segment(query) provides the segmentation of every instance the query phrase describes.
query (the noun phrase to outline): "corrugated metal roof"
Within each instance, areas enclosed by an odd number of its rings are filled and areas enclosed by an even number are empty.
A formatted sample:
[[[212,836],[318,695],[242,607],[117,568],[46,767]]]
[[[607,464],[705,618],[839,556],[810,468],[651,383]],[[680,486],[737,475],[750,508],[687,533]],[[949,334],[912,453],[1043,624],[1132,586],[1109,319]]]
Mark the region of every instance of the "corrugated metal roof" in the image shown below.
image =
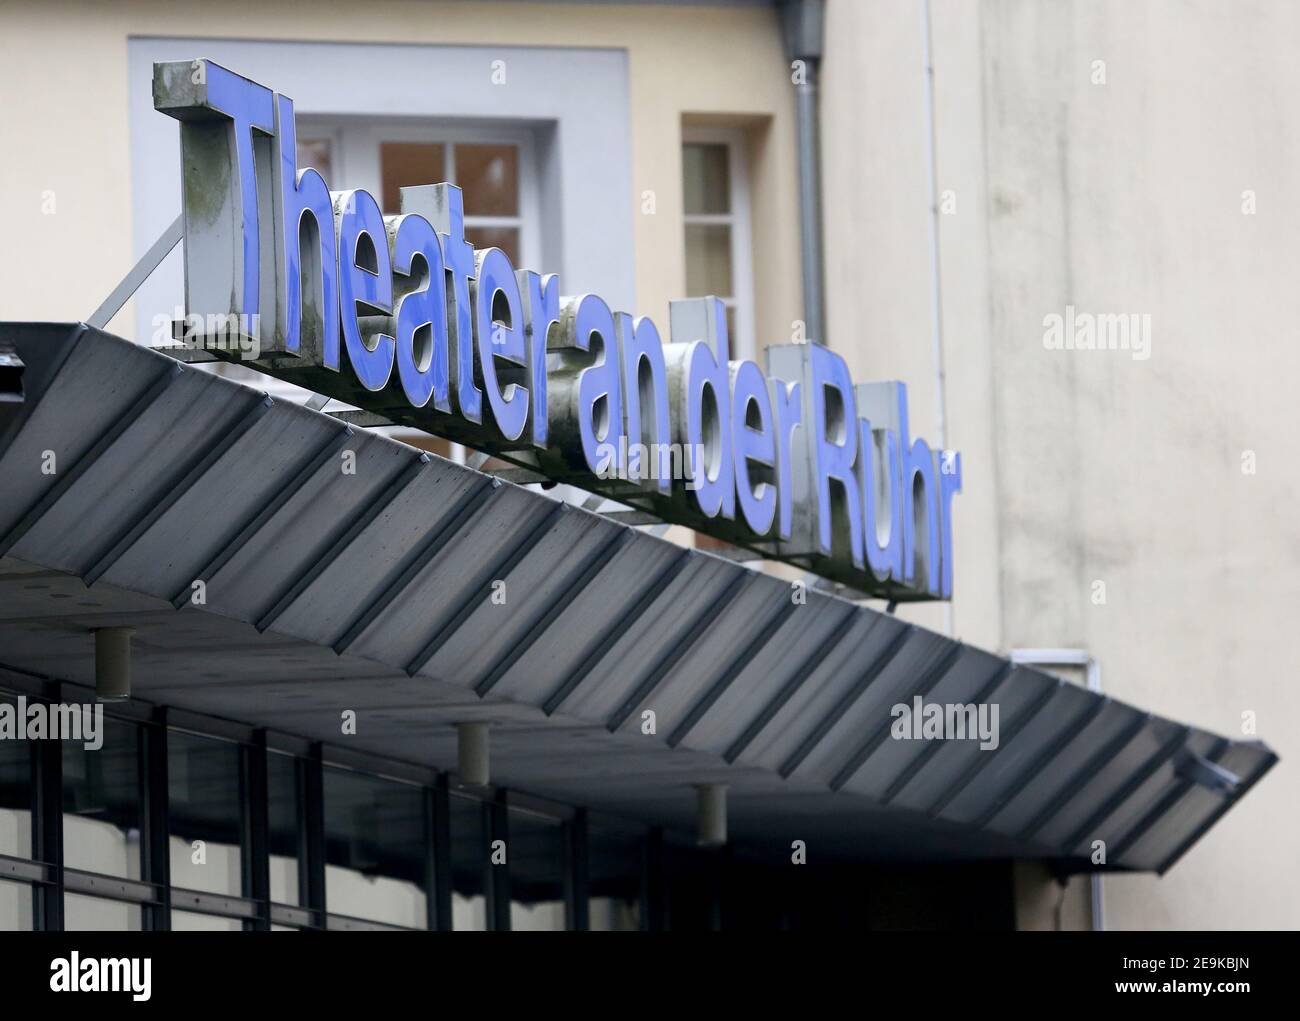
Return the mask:
[[[494,776],[531,792],[674,824],[691,819],[691,782],[728,782],[734,839],[781,843],[813,837],[837,856],[927,858],[1009,855],[1078,860],[1101,838],[1114,868],[1165,870],[1277,760],[1264,744],[1229,740],[1154,715],[815,589],[797,606],[786,581],[677,545],[296,406],[84,326],[0,325],[26,362],[26,403],[0,440],[0,667],[88,683],[94,677],[89,627],[124,622],[138,627],[136,693],[144,698],[318,738],[338,738],[338,708],[366,709],[356,746],[444,769],[455,763],[453,721],[492,719]],[[934,703],[998,703],[1002,737],[997,751],[981,751],[975,741],[892,741],[890,707],[919,695]],[[1200,760],[1216,763],[1242,781],[1226,795],[1197,781]],[[642,735],[640,713],[650,707],[657,715],[657,735]],[[206,607],[189,603],[195,579],[206,582]],[[496,580],[506,581],[506,608],[489,599]],[[355,452],[355,475],[340,470],[343,451]],[[47,450],[58,458],[54,475],[40,470]]]

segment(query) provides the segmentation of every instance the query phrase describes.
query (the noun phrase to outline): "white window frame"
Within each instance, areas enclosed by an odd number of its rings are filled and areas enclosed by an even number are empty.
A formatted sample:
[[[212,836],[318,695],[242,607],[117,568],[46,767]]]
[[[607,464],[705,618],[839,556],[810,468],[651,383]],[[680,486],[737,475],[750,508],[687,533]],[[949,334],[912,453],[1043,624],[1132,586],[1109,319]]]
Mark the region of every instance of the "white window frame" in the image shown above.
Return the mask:
[[[541,184],[534,133],[525,127],[484,123],[425,121],[376,121],[352,122],[348,119],[304,116],[298,118],[297,131],[299,139],[328,139],[330,143],[333,180],[327,182],[332,190],[364,189],[382,201],[381,142],[421,142],[443,144],[445,149],[443,173],[435,183],[454,180],[454,150],[457,145],[482,143],[515,145],[518,149],[519,213],[515,217],[465,216],[465,227],[502,227],[519,229],[520,269],[529,268],[541,272]]]
[[[193,59],[196,51],[294,100],[299,121],[361,123],[375,117],[417,126],[486,124],[529,130],[535,138],[541,189],[541,264],[529,268],[558,275],[572,293],[597,293],[618,309],[637,310],[634,182],[630,58],[627,47],[492,45],[491,54],[510,64],[509,87],[483,87],[484,47],[470,44],[427,44],[407,40],[383,43],[265,39],[221,39],[183,35],[130,36],[126,41],[131,203],[131,252],[140,259],[174,220],[181,206],[182,166],[177,157],[179,123],[155,111],[151,82],[154,62]],[[141,287],[129,315],[121,312],[115,321],[127,335],[143,343],[152,335],[154,315],[184,302],[182,253],[177,248]]]
[[[299,116],[296,125],[298,139],[324,139],[329,141],[331,168],[326,182],[332,190],[363,189],[382,201],[382,170],[379,145],[384,142],[425,142],[445,145],[444,166],[437,182],[454,181],[454,149],[459,144],[498,143],[518,146],[519,215],[513,217],[465,216],[465,227],[503,227],[519,229],[521,267],[546,272],[541,264],[541,183],[534,132],[524,127],[476,122],[450,122],[435,120],[403,121]],[[400,440],[412,434],[408,427],[396,426],[371,430]],[[466,451],[460,443],[449,446],[452,459],[464,464]]]
[[[726,225],[730,227],[733,294],[725,298],[725,304],[734,310],[736,335],[731,338],[732,359],[758,359],[754,305],[753,262],[749,166],[745,134],[741,128],[691,126],[682,128],[682,148],[691,143],[725,145],[728,151],[729,214],[683,214],[683,255],[685,251],[685,226],[690,225]]]

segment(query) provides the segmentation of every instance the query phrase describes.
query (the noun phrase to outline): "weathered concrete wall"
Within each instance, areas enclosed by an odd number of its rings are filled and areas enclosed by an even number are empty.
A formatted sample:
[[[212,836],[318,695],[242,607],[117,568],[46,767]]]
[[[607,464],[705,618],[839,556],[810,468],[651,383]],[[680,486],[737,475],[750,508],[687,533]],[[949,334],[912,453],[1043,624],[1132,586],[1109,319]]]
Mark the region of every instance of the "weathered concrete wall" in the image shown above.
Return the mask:
[[[1300,116],[1289,101],[1300,80],[1289,46],[1300,30],[1300,10],[1289,4],[1122,3],[934,0],[932,8],[938,191],[951,191],[956,211],[939,215],[947,441],[963,451],[965,491],[957,501],[955,634],[992,647],[1079,646],[1098,657],[1109,694],[1222,733],[1240,735],[1247,711],[1284,762],[1167,876],[1108,879],[1106,917],[1113,928],[1293,927],[1300,923],[1298,788],[1294,772],[1300,699],[1291,680],[1300,664],[1288,624],[1300,597],[1294,381],[1300,362],[1291,334],[1300,293],[1300,206],[1292,196],[1300,171]],[[927,160],[921,3],[870,5],[830,1],[825,108],[831,339],[853,357],[856,373],[909,380],[916,430],[935,436],[938,422],[929,292]],[[1150,353],[1046,350],[1044,316],[1085,312],[1150,315]]]
[[[791,322],[801,317],[797,201],[792,89],[784,65],[776,13],[763,7],[705,8],[518,3],[442,3],[389,0],[359,4],[330,0],[310,5],[264,2],[205,4],[145,0],[88,6],[52,0],[38,5],[0,5],[0,73],[11,101],[0,105],[0,132],[5,158],[0,161],[0,192],[10,229],[24,242],[0,253],[0,319],[74,319],[90,315],[133,265],[127,104],[127,40],[131,35],[520,46],[615,47],[628,50],[634,191],[626,197],[634,218],[637,313],[651,315],[667,334],[667,303],[686,293],[680,148],[683,118],[704,114],[749,130],[755,250],[780,256],[754,260],[756,322],[780,325],[774,340],[787,340]],[[129,337],[133,317],[123,311],[112,326]],[[645,192],[654,192],[654,214],[642,213]],[[30,158],[15,159],[10,145],[20,144]]]

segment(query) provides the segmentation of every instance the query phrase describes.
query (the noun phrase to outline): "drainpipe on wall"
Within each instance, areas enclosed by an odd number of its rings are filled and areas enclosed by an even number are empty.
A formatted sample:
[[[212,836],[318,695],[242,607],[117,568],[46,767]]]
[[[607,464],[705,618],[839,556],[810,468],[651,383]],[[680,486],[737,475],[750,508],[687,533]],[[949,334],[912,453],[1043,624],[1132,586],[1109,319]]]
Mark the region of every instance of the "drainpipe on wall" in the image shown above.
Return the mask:
[[[932,346],[936,390],[937,412],[936,435],[941,449],[947,449],[945,378],[943,343],[942,288],[940,268],[939,221],[939,192],[937,180],[937,127],[936,123],[930,7],[929,0],[924,0],[921,7],[922,25],[922,56],[924,79],[925,111],[925,137],[929,207],[929,239]]]
[[[826,344],[821,208],[821,171],[818,96],[819,73],[823,50],[824,24],[824,0],[778,0],[786,56],[795,89],[801,231],[802,279],[805,337]]]
[[[939,192],[937,180],[937,129],[936,124],[930,6],[929,0],[923,0],[921,7],[922,64],[924,77],[926,166],[929,207],[929,240],[932,353],[936,393],[936,436],[940,450],[948,449],[946,426],[946,395],[943,338],[942,289],[940,269],[939,212]],[[949,600],[943,603],[944,632],[951,637],[954,633],[953,603]]]

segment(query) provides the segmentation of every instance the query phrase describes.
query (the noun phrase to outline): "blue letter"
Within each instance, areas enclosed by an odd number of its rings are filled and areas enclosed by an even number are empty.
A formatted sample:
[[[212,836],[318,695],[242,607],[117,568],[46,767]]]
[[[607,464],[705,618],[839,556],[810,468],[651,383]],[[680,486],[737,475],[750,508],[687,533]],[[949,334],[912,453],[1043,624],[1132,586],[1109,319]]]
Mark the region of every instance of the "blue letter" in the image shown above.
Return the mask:
[[[337,267],[338,263],[331,197],[326,182],[315,169],[296,171],[296,131],[292,100],[284,96],[276,96],[276,118],[278,153],[274,178],[274,195],[278,210],[276,220],[276,240],[279,253],[276,326],[284,351],[298,353],[302,336],[308,339],[317,358],[327,351],[338,352],[339,327]],[[304,274],[310,286],[304,288]]]
[[[550,460],[594,474],[603,479],[622,478],[623,421],[618,358],[613,317],[604,300],[593,294],[562,297],[556,341],[551,351],[555,363],[548,375],[552,448],[542,453],[543,461]]]
[[[514,383],[501,387],[497,377],[496,357],[522,367],[525,363],[526,351],[520,295],[513,268],[504,252],[495,247],[479,251],[477,258],[476,281],[471,289],[475,313],[475,328],[480,367],[492,417],[505,440],[514,441],[522,435],[528,420],[528,388]],[[502,300],[504,308],[498,307],[498,298]]]
[[[776,537],[781,540],[790,540],[793,532],[793,490],[792,451],[794,430],[801,425],[802,419],[801,385],[773,378],[769,380],[769,390],[775,421],[776,453],[776,479],[778,508]]]
[[[716,298],[701,298],[670,302],[670,324],[673,343],[692,345],[687,366],[686,431],[695,501],[704,516],[734,519],[736,497],[730,407],[729,343],[723,302]]]
[[[367,191],[340,192],[336,206],[339,227],[340,289],[342,328],[350,363],[358,380],[365,389],[375,391],[382,389],[390,378],[394,360],[395,338],[381,333],[374,333],[373,347],[368,344],[359,319],[362,314],[390,316],[392,312],[392,273],[384,219],[376,201]],[[337,347],[332,351],[326,350],[325,365],[336,370],[340,367]]]
[[[890,578],[903,583],[903,567],[901,469],[898,434],[893,429],[873,429],[868,419],[859,419],[860,435],[859,455],[863,498],[866,562],[875,577],[882,582]],[[860,399],[865,388],[873,385],[858,386]]]
[[[583,453],[589,467],[598,474],[601,465],[609,462],[599,449],[603,445],[613,449],[614,463],[621,473],[623,468],[618,453],[621,448],[623,415],[613,317],[604,300],[592,293],[578,298],[573,321],[573,327],[578,345],[583,350],[591,350],[590,341],[593,336],[598,339],[601,353],[600,358],[580,373],[578,383],[579,426]]]
[[[269,136],[273,130],[273,92],[208,60],[155,63],[153,88],[155,108],[181,121],[186,283],[186,304],[191,314],[261,315],[261,230],[254,150],[254,130]]]
[[[670,446],[671,442],[665,362],[662,341],[654,324],[648,317],[635,317],[621,312],[614,315],[622,373],[627,444],[627,476],[634,481],[651,483],[647,487],[668,495],[672,488]],[[650,464],[642,463],[641,456],[643,446]]]
[[[460,188],[449,184],[433,185],[434,214],[430,219],[441,237],[446,271],[451,278],[451,299],[454,330],[455,337],[451,349],[458,407],[462,416],[476,424],[482,424],[482,395],[474,381],[474,363],[472,313],[468,282],[475,272],[474,247],[464,239],[463,195]]]
[[[260,265],[259,248],[260,238],[257,188],[253,149],[252,128],[270,133],[273,129],[272,94],[270,90],[209,61],[205,61],[206,66],[208,103],[211,107],[228,115],[232,119],[236,154],[242,224],[243,282],[244,303],[239,312],[250,315],[260,312]]]
[[[847,525],[849,545],[854,565],[863,566],[863,531],[859,488],[854,470],[858,437],[856,409],[852,382],[843,357],[820,345],[810,344],[812,381],[811,408],[815,464],[816,496],[818,507],[818,545],[822,554],[829,556],[833,553],[833,537],[839,526]]]
[[[940,591],[938,496],[933,453],[924,439],[910,440],[910,434],[906,386],[900,383],[898,387],[898,404],[899,438],[902,464],[903,550],[905,580],[911,583],[917,579],[919,565],[925,572],[925,591],[937,596]],[[923,545],[917,545],[917,530],[924,527]],[[922,490],[918,501],[918,486]]]
[[[398,297],[395,308],[397,365],[402,388],[413,407],[424,407],[432,397],[436,410],[450,413],[446,293],[446,279],[440,243],[431,225],[423,216],[411,214],[400,217],[394,238],[393,259],[395,273],[411,278],[414,288]],[[417,277],[415,266],[417,257],[423,262],[423,273]]]
[[[544,449],[548,444],[548,417],[546,352],[551,330],[559,321],[560,290],[558,276],[552,273],[542,277],[530,270],[516,271],[519,289],[524,301],[524,323],[527,336],[527,371],[532,384],[532,411],[531,442],[536,447]]]
[[[949,456],[942,452],[935,452],[939,468],[940,491],[941,533],[942,597],[946,599],[951,598],[953,591],[953,540],[951,514],[951,503],[953,496],[962,489],[962,470],[960,453],[954,452]]]
[[[757,535],[764,536],[770,531],[776,512],[776,496],[771,485],[777,461],[767,380],[754,362],[732,363],[732,428],[734,449],[735,484],[741,512],[749,529]]]

